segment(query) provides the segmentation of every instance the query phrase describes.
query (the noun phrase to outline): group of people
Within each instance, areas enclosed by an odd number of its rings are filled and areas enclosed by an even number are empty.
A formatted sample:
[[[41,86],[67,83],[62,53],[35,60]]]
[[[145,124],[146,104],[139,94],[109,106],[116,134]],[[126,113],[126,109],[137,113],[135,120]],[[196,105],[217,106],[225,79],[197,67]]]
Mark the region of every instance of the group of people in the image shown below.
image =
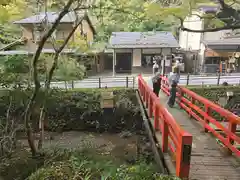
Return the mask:
[[[170,95],[167,103],[169,107],[173,108],[172,107],[174,106],[176,97],[177,90],[177,86],[179,82],[180,78],[180,68],[177,62],[176,62],[175,66],[172,67],[172,73],[171,71],[168,78],[168,82],[170,89]],[[153,85],[153,92],[158,96],[159,96],[159,92],[161,88],[161,77],[162,73],[160,71],[159,66],[158,66],[156,61],[155,60],[153,67],[153,73],[154,75],[152,79]]]

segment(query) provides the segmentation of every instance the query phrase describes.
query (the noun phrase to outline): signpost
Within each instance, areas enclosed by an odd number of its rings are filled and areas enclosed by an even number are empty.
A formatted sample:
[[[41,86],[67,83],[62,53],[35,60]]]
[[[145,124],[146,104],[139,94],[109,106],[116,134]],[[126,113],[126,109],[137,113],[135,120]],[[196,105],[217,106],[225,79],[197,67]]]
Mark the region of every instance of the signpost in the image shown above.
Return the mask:
[[[115,123],[115,122],[113,118],[114,117],[113,114],[115,105],[114,96],[113,92],[108,90],[106,87],[105,89],[102,93],[101,91],[101,107],[103,110],[103,118],[101,120],[104,122],[100,123],[100,125],[102,130],[104,131],[109,130],[108,128],[110,124]]]

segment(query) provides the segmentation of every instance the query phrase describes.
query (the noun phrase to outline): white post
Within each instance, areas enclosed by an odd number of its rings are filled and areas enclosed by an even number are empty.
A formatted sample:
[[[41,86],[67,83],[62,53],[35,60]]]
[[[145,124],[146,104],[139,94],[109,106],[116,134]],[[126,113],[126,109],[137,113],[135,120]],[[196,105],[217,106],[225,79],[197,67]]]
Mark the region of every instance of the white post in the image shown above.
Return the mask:
[[[113,77],[115,77],[115,67],[116,57],[116,53],[114,48],[113,51]]]

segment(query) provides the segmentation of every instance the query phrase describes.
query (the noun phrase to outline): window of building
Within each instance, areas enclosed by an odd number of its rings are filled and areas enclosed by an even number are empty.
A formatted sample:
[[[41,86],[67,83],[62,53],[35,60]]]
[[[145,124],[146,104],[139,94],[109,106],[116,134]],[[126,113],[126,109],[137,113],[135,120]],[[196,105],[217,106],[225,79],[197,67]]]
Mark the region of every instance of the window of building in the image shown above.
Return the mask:
[[[56,37],[57,36],[58,41],[59,40],[64,40],[66,38],[66,34],[65,31],[57,31],[56,35],[57,33]]]
[[[33,39],[35,42],[39,42],[41,40],[42,32],[40,30],[34,29],[33,32]]]
[[[34,29],[33,32],[33,38],[34,42],[39,42],[41,39],[44,33],[45,32],[37,29]],[[52,34],[51,38],[52,37],[54,39],[56,39],[56,29]]]
[[[205,64],[220,64],[221,58],[222,57],[206,57],[205,60]]]

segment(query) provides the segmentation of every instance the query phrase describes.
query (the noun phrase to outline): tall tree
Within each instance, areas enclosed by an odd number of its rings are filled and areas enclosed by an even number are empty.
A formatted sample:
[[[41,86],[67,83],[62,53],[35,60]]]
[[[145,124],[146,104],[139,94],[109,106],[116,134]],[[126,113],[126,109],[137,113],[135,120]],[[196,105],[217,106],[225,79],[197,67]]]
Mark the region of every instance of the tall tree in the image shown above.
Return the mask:
[[[108,40],[108,39],[112,32],[117,31],[143,31],[164,30],[171,30],[171,24],[166,22],[161,18],[152,20],[152,18],[148,16],[148,12],[145,5],[150,3],[144,0],[100,0],[96,2],[99,8],[92,10],[93,15],[97,17],[98,21],[96,22],[98,33],[98,40]]]
[[[171,15],[175,17],[175,19],[179,20],[180,24],[179,28],[182,30],[186,31],[197,32],[213,32],[221,30],[225,30],[238,29],[240,28],[240,14],[239,16],[240,11],[239,7],[240,5],[240,1],[238,0],[181,0],[181,2],[177,1],[175,2],[175,6],[171,5],[166,7],[162,5],[162,3],[168,1],[172,1],[174,4],[173,0],[158,0],[153,3],[149,4],[148,9],[148,11],[152,13],[153,16],[153,14],[157,15],[157,18],[162,17],[160,16],[165,17]],[[214,13],[208,14],[197,14],[201,20],[202,19],[206,19],[212,23],[214,25],[202,30],[192,29],[184,27],[184,20],[187,16],[196,15],[196,11],[197,11],[200,5],[214,6],[219,9]]]

